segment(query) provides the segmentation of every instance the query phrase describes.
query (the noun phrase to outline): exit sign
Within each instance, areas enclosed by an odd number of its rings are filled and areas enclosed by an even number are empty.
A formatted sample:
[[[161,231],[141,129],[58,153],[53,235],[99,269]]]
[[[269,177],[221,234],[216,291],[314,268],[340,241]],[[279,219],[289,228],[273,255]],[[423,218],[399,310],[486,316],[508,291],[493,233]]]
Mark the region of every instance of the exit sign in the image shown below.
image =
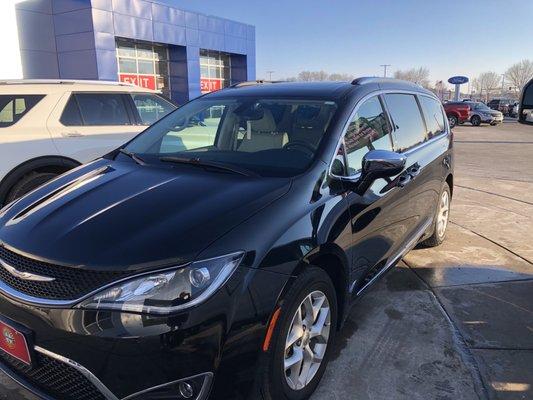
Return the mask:
[[[119,74],[119,78],[120,82],[132,84],[140,87],[149,89],[156,90],[156,81],[155,76],[151,75],[124,74]]]
[[[201,81],[201,92],[204,93],[210,93],[208,92],[216,91],[222,89],[222,80],[216,79],[210,79],[202,78]]]

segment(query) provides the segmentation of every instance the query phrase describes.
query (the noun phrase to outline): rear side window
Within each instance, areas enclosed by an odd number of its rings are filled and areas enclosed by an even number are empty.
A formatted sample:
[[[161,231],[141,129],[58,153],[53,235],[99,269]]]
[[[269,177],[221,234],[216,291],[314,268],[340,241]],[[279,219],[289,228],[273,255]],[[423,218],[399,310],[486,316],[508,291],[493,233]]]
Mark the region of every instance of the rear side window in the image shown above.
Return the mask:
[[[427,137],[426,132],[426,128],[415,96],[408,94],[386,94],[385,99],[395,127],[393,135],[396,151],[404,151],[425,141]]]
[[[64,110],[60,120],[65,126],[112,126],[131,125],[131,120],[126,107],[123,94],[105,93],[79,93],[71,96]]]
[[[420,103],[423,111],[426,123],[427,129],[427,137],[431,138],[445,131],[445,119],[440,102],[432,98],[424,96],[419,96]]]
[[[8,127],[14,124],[23,118],[23,116],[37,104],[44,96],[42,95],[0,95],[0,127]]]
[[[143,125],[150,125],[165,116],[176,108],[174,105],[159,96],[151,94],[132,94],[133,101],[138,112]]]
[[[70,98],[62,114],[60,121],[63,125],[68,126],[82,126],[83,124],[80,111],[75,97],[73,94]]]
[[[362,168],[362,159],[369,151],[378,149],[392,151],[392,144],[390,136],[390,129],[386,114],[379,98],[376,96],[365,101],[359,108],[349,125],[344,139],[348,168],[348,175],[353,175]]]

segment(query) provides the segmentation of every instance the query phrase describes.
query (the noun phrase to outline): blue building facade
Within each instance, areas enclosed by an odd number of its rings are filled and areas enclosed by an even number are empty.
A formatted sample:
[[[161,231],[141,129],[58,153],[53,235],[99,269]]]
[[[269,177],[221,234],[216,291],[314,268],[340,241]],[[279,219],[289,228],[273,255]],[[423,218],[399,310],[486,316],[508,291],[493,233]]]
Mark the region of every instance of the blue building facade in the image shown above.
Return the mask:
[[[16,9],[23,74],[25,79],[63,79],[122,80],[161,90],[180,104],[204,92],[255,78],[255,27],[234,21],[180,9],[173,5],[173,0],[26,0],[16,5]]]

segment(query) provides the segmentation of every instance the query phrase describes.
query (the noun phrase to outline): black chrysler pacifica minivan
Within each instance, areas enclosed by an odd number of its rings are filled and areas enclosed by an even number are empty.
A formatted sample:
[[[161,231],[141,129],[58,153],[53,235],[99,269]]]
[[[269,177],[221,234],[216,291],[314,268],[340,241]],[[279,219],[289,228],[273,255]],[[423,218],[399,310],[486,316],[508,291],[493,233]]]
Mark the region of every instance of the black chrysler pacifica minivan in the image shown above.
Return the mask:
[[[440,102],[431,92],[411,83],[389,79],[360,78],[350,83],[244,83],[195,99],[159,121],[118,150],[55,179],[0,210],[0,363],[3,373],[43,399],[89,400],[212,399],[251,399],[299,400],[309,398],[324,373],[335,337],[356,300],[415,245],[438,246],[445,236],[453,187],[452,135]]]

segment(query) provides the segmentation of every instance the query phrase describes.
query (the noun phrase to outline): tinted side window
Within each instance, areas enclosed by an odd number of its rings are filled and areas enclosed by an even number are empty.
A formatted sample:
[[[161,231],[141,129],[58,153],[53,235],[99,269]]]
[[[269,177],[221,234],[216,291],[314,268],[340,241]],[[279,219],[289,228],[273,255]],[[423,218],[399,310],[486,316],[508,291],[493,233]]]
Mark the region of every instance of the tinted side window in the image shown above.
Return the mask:
[[[420,103],[422,107],[426,123],[427,129],[427,134],[428,138],[430,138],[444,132],[445,130],[445,120],[440,102],[436,100],[429,97],[423,96],[419,96]]]
[[[7,127],[12,125],[21,120],[23,116],[39,102],[44,96],[42,95],[0,95],[0,127]]]
[[[390,129],[387,117],[379,98],[376,96],[365,101],[359,108],[349,125],[345,137],[345,147],[348,166],[348,174],[351,175],[362,169],[362,160],[365,154],[371,150],[379,149],[392,151],[392,145],[390,135]]]
[[[66,105],[61,116],[60,121],[63,125],[68,126],[79,126],[83,125],[83,123],[77,102],[77,101],[74,95],[72,95]]]
[[[416,99],[414,95],[406,94],[386,94],[385,96],[387,105],[395,127],[393,134],[396,151],[404,151],[426,140],[426,128]]]
[[[132,97],[137,110],[141,119],[142,124],[146,125],[150,125],[174,110],[176,107],[164,99],[156,95],[148,94],[132,94]]]
[[[523,106],[525,106],[529,107],[533,106],[533,82],[525,86],[523,97]]]
[[[85,126],[111,126],[130,125],[131,123],[122,94],[100,93],[82,93],[75,95],[79,107],[83,122]]]

